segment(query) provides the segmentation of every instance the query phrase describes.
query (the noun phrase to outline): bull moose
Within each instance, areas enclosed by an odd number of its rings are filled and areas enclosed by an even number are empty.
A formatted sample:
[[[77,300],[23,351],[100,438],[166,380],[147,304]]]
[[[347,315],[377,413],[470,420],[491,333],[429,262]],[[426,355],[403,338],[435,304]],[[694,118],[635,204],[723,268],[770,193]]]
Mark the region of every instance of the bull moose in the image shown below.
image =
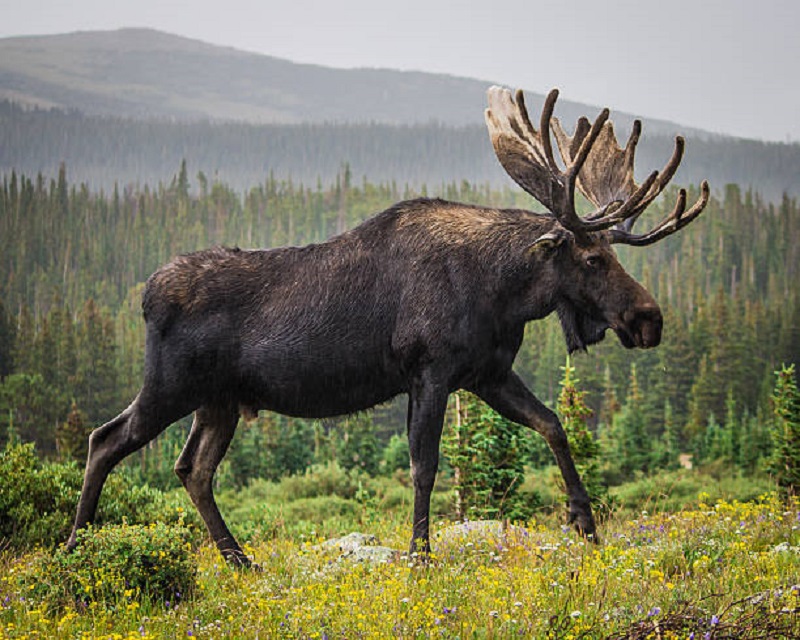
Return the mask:
[[[582,535],[596,534],[590,500],[573,463],[566,436],[557,416],[537,399],[511,369],[528,322],[557,312],[570,353],[598,342],[611,328],[625,347],[654,348],[661,340],[662,314],[654,298],[623,269],[610,246],[616,243],[641,246],[656,242],[694,221],[709,200],[709,186],[703,182],[698,200],[687,210],[686,190],[681,190],[671,213],[648,233],[632,234],[633,223],[671,180],[682,158],[684,141],[678,136],[671,160],[638,185],[633,176],[634,153],[642,126],[637,120],[624,149],[619,146],[606,108],[591,125],[582,117],[570,137],[552,114],[558,94],[554,89],[545,100],[538,131],[530,122],[522,93],[492,86],[488,92],[487,124],[496,156],[509,175],[548,210],[544,213],[484,207],[424,198],[399,203],[321,244],[260,250],[216,248],[177,257],[149,277],[143,296],[146,339],[143,387],[133,402],[117,417],[92,432],[83,485],[68,548],[75,548],[77,532],[93,519],[106,476],[123,458],[145,445],[175,421],[194,411],[193,426],[174,468],[223,556],[235,566],[251,564],[222,518],[212,493],[212,478],[233,437],[240,416],[263,409],[306,418],[338,416],[365,410],[403,393],[408,395],[407,426],[414,491],[412,550],[429,552],[429,505],[439,461],[439,444],[449,394],[461,388],[471,391],[508,419],[540,432],[553,451],[568,493],[568,518]],[[583,217],[576,211],[575,186],[596,209]],[[555,161],[551,129],[562,159]]]

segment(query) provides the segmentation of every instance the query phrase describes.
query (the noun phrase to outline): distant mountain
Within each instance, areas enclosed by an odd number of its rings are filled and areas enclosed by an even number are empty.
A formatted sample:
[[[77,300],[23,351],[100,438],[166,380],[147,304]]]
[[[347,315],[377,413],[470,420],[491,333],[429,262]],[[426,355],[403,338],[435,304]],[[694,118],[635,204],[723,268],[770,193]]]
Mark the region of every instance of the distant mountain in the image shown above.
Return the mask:
[[[365,123],[412,124],[438,122],[450,125],[482,125],[486,88],[492,83],[440,74],[379,69],[336,69],[292,62],[282,59],[213,45],[148,29],[126,29],[104,32],[80,32],[63,35],[0,38],[0,98],[23,104],[79,110],[84,114],[138,118],[167,118],[186,122],[201,119],[267,123]],[[559,102],[559,112],[570,124],[581,115],[594,115],[600,109],[563,100]],[[664,121],[647,120],[648,132],[673,134],[681,127]],[[526,93],[531,111],[539,110],[544,96],[534,92]],[[615,121],[624,127],[629,126],[632,115],[614,112]],[[687,135],[702,133],[682,128]]]

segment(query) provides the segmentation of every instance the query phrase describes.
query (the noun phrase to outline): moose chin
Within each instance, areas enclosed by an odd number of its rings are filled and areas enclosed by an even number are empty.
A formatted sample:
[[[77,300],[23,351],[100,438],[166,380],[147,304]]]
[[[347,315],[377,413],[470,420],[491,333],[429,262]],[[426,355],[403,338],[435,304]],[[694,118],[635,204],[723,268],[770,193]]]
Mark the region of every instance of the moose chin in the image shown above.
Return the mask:
[[[411,549],[429,552],[429,505],[439,461],[439,444],[449,395],[460,388],[473,392],[506,418],[541,433],[554,453],[569,497],[568,520],[585,536],[596,535],[590,500],[575,467],[564,431],[556,415],[539,401],[511,369],[527,323],[557,313],[569,351],[587,348],[613,330],[624,347],[650,348],[660,344],[663,317],[654,298],[623,269],[613,250],[614,243],[646,247],[694,221],[707,203],[710,188],[704,181],[698,201],[687,209],[686,192],[681,189],[671,213],[647,232],[633,233],[633,224],[671,180],[681,160],[684,144],[679,136],[670,161],[639,184],[634,181],[634,153],[642,126],[637,121],[624,148],[620,148],[606,109],[592,124],[582,118],[569,136],[553,116],[557,91],[547,96],[537,130],[530,121],[522,93],[494,87],[488,91],[487,126],[496,155],[509,176],[544,206],[544,212],[492,208],[425,198],[398,203],[348,231],[316,245],[250,251],[216,248],[177,257],[149,277],[143,296],[146,337],[142,389],[127,409],[91,434],[83,486],[68,547],[77,545],[77,532],[93,520],[103,484],[112,468],[176,421],[194,411],[193,427],[174,467],[224,558],[236,565],[251,564],[218,512],[211,481],[227,450],[241,414],[267,410],[315,419],[361,411],[404,393],[408,398],[407,424],[414,492]],[[575,207],[576,187],[595,209],[582,217]]]

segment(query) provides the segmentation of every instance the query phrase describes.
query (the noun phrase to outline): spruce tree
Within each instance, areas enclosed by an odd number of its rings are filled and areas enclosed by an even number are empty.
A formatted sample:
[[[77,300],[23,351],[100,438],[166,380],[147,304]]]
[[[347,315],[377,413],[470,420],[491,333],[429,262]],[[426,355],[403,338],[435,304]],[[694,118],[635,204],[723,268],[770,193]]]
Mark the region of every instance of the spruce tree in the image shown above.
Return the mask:
[[[75,460],[81,462],[85,460],[88,452],[88,439],[91,429],[87,424],[86,415],[79,410],[74,400],[73,401],[67,419],[57,427],[55,435],[56,445],[59,457],[65,461]]]
[[[653,465],[659,468],[671,470],[676,469],[680,466],[680,459],[681,449],[679,431],[672,408],[671,402],[667,398],[664,402],[663,421],[663,431],[660,438],[655,443],[653,458]]]
[[[457,513],[459,518],[486,519],[505,518],[515,520],[529,518],[534,505],[519,492],[524,476],[523,441],[520,437],[520,427],[500,416],[473,394],[459,390],[455,395],[455,405],[449,427],[443,436],[442,450],[454,472],[454,486],[457,498]]]
[[[780,371],[776,371],[777,378],[772,398],[774,405],[774,419],[772,433],[773,452],[769,462],[769,469],[774,475],[780,487],[789,495],[796,495],[800,489],[800,395],[795,378],[795,368],[793,364],[789,366],[783,366]]]
[[[612,428],[612,440],[615,450],[605,453],[614,457],[609,461],[618,474],[620,480],[628,480],[637,472],[647,472],[650,468],[653,449],[653,444],[647,433],[647,427],[642,409],[642,397],[639,389],[636,365],[632,363],[631,368],[629,389],[624,403],[619,413],[614,416]]]
[[[575,370],[567,356],[565,365],[562,369],[564,373],[561,382],[561,389],[558,400],[557,409],[567,436],[574,461],[596,510],[601,510],[608,505],[608,488],[602,480],[599,467],[600,447],[593,433],[589,430],[587,422],[593,413],[586,403],[586,392],[578,389],[578,380],[575,376]]]
[[[12,356],[14,349],[14,345],[16,329],[12,320],[5,307],[2,299],[0,299],[0,381],[13,371],[13,363]]]
[[[131,399],[119,398],[117,384],[116,347],[113,327],[109,318],[98,308],[93,299],[87,299],[80,314],[76,345],[77,361],[76,368],[75,393],[77,402],[86,412],[90,423],[104,422]]]

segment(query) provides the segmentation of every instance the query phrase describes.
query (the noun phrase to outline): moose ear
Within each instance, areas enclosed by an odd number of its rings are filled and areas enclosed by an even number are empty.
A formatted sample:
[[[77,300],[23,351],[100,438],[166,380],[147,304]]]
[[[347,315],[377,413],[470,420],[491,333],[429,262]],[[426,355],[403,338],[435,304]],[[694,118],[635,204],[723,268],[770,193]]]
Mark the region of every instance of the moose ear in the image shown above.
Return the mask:
[[[544,256],[549,254],[564,242],[565,235],[556,233],[550,232],[544,234],[534,241],[534,242],[529,248],[530,255],[537,255]]]

